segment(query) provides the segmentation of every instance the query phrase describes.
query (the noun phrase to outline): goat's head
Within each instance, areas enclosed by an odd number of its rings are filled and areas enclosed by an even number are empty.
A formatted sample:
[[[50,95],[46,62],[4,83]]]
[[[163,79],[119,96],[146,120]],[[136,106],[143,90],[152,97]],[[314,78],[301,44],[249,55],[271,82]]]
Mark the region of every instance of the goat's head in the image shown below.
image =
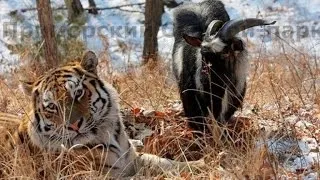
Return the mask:
[[[182,35],[186,42],[192,46],[201,48],[202,54],[213,53],[215,54],[223,51],[227,45],[233,45],[232,49],[236,51],[237,50],[243,50],[242,43],[240,40],[235,38],[236,34],[249,28],[257,26],[270,25],[277,23],[275,22],[268,22],[264,20],[260,19],[252,18],[247,18],[249,19],[232,20],[225,23],[219,20],[213,20],[208,26],[206,31],[201,38],[191,36],[187,34]]]

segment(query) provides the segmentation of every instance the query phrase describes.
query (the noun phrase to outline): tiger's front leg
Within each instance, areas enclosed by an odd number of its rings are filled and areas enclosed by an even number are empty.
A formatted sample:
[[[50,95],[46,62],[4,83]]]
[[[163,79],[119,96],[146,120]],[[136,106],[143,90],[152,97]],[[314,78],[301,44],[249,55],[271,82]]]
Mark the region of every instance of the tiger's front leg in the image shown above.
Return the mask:
[[[118,157],[117,153],[114,152],[104,145],[100,144],[93,147],[82,145],[76,145],[68,149],[65,148],[64,153],[75,162],[77,163],[77,167],[83,169],[87,169],[88,165],[94,170],[104,174],[109,175],[112,177],[116,177],[131,176],[136,173],[134,165],[134,160],[137,154],[133,151],[129,151],[122,157]]]
[[[168,171],[172,171],[183,172],[181,171],[187,172],[185,171],[191,172],[198,169],[202,168],[206,166],[204,161],[203,159],[197,160],[199,161],[181,162],[177,161],[159,157],[159,156],[151,154],[142,153],[141,152],[135,160],[135,171],[137,172],[141,170],[143,168],[147,168],[148,171],[153,170],[157,172],[158,173],[160,173]]]

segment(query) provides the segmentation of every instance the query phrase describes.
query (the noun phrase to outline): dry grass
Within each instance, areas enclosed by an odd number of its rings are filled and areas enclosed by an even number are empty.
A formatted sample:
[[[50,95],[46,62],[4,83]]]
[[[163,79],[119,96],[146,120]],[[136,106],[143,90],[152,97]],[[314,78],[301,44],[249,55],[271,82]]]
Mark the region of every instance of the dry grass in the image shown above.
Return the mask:
[[[214,137],[204,139],[197,139],[187,127],[183,117],[170,114],[161,115],[161,117],[153,117],[142,120],[148,123],[154,131],[153,135],[145,139],[145,146],[143,151],[178,160],[197,159],[203,156],[209,167],[194,173],[172,174],[165,172],[161,175],[157,174],[151,174],[148,170],[141,172],[137,178],[155,177],[159,179],[170,178],[191,179],[261,179],[278,178],[282,176],[300,178],[302,173],[294,173],[286,171],[281,165],[281,159],[270,151],[264,144],[257,146],[258,142],[266,140],[265,131],[260,129],[259,122],[267,120],[278,125],[279,129],[272,132],[272,136],[281,138],[289,136],[298,139],[300,131],[287,130],[294,128],[283,119],[291,115],[296,115],[300,117],[301,109],[311,109],[309,121],[319,128],[319,123],[315,123],[319,119],[320,109],[320,70],[317,64],[319,60],[305,53],[284,53],[276,57],[260,56],[251,62],[249,83],[243,111],[239,113],[241,118],[234,124],[222,126],[212,123]],[[102,78],[114,85],[120,94],[122,107],[131,109],[139,107],[156,110],[160,112],[167,112],[168,101],[180,99],[168,65],[161,63],[151,63],[139,68],[129,67],[126,72],[118,74],[113,71],[108,61],[108,56],[101,54],[101,60],[99,73]],[[8,151],[4,146],[6,140],[1,135],[0,144],[0,178],[6,178],[57,179],[61,178],[74,179],[82,178],[91,179],[102,179],[107,177],[91,167],[90,160],[80,157],[72,157],[65,155],[54,155],[46,153],[30,153],[22,146],[13,151]],[[18,88],[18,79],[30,70],[26,69],[16,72],[11,80],[0,80],[0,111],[16,114],[24,114],[29,101]],[[319,140],[319,135],[314,132],[310,135]],[[319,166],[314,166],[314,172],[320,172]],[[139,118],[133,118],[136,122],[143,121]],[[8,125],[10,130],[16,127]],[[37,75],[28,73],[29,77]],[[226,130],[230,136],[226,138]]]
[[[114,87],[116,87],[120,95],[123,105],[130,108],[135,107],[143,107],[147,109],[163,110],[165,105],[167,105],[169,100],[178,99],[177,89],[174,83],[173,77],[170,74],[169,69],[170,67],[166,64],[152,62],[140,68],[133,68],[128,69],[126,73],[115,77],[112,83]]]

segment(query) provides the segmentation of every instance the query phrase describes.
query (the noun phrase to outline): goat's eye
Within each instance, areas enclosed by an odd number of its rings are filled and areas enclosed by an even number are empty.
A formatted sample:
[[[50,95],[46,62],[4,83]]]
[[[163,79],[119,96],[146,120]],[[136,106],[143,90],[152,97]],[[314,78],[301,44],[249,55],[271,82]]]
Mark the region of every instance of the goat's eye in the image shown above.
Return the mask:
[[[75,93],[75,99],[78,99],[82,97],[84,90],[80,89],[78,89]]]

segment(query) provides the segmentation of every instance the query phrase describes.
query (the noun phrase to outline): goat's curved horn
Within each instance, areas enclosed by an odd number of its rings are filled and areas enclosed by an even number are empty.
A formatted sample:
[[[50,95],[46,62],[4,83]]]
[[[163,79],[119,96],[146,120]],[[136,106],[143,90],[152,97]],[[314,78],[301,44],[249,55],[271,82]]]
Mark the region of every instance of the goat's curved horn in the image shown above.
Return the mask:
[[[208,27],[205,33],[205,36],[208,37],[212,35],[213,35],[218,32],[219,29],[223,26],[223,22],[220,20],[213,20],[208,26]]]
[[[276,23],[276,21],[270,22],[268,22],[262,19],[252,18],[246,18],[248,19],[233,20],[226,22],[219,31],[217,35],[217,37],[221,38],[223,41],[227,41],[234,37],[236,34],[249,28],[257,26],[270,25],[272,25]]]

